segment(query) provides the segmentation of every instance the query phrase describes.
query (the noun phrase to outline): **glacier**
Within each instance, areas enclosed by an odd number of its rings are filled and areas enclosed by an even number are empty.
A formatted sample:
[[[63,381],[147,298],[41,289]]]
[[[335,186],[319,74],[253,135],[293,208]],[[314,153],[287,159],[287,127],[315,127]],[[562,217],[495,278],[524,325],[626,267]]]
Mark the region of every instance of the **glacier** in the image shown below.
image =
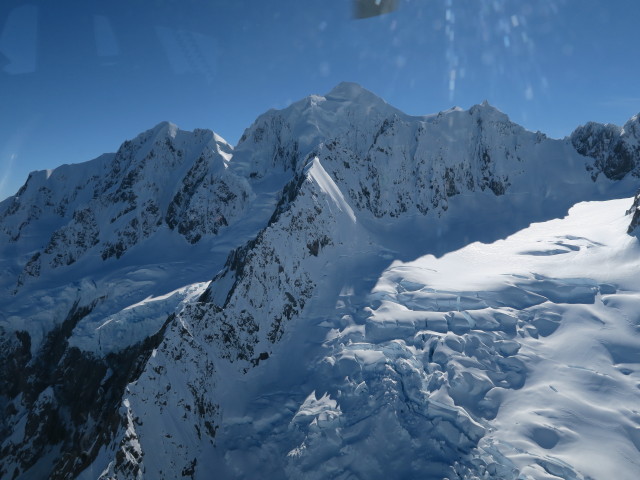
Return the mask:
[[[636,478],[640,466],[640,303],[638,223],[640,176],[640,121],[636,115],[622,127],[590,123],[563,140],[525,130],[486,102],[466,110],[455,108],[429,116],[408,116],[356,84],[342,83],[325,95],[314,95],[258,117],[234,147],[209,130],[184,131],[166,121],[93,161],[32,174],[16,195],[0,202],[0,410],[0,477],[15,478],[137,479],[142,478],[288,478],[565,479]]]

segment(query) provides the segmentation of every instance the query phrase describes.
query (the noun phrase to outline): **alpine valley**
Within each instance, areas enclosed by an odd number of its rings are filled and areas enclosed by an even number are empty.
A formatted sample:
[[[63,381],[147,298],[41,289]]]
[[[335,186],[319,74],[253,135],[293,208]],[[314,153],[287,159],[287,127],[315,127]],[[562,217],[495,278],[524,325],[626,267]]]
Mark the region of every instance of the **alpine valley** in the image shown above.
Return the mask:
[[[640,242],[640,119],[637,115],[622,127],[589,123],[562,140],[525,130],[488,103],[421,117],[408,116],[356,84],[342,83],[324,96],[314,95],[259,117],[234,148],[210,130],[183,131],[165,122],[91,161],[32,173],[16,195],[0,202],[0,477],[4,479],[507,479],[636,480],[640,471]]]

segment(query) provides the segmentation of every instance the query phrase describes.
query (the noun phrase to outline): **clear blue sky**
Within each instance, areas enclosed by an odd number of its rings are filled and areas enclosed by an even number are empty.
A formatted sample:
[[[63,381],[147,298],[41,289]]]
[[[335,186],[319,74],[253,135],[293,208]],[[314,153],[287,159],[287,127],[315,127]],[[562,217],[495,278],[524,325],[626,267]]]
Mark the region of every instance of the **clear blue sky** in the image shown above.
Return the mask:
[[[102,153],[116,150],[121,142],[166,119],[185,129],[211,128],[233,144],[258,115],[270,108],[280,108],[311,93],[325,93],[342,80],[358,82],[405,112],[417,115],[433,113],[456,105],[467,108],[486,99],[527,128],[560,138],[588,120],[621,124],[640,111],[640,50],[638,46],[639,0],[399,0],[399,10],[385,16],[355,21],[351,14],[351,0],[82,0],[5,1],[0,2],[0,199],[13,194],[25,180],[29,171],[88,160]]]

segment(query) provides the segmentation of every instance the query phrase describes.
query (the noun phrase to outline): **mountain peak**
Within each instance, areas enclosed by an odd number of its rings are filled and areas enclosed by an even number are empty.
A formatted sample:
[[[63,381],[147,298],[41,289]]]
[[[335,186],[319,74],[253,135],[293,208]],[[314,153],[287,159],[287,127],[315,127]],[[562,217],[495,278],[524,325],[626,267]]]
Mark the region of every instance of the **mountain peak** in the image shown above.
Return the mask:
[[[353,102],[362,104],[391,106],[380,97],[356,83],[352,82],[342,82],[337,85],[328,93],[324,97],[327,101],[348,102]]]
[[[356,129],[368,133],[373,136],[383,120],[393,115],[406,116],[403,112],[390,105],[381,98],[356,83],[350,82],[341,82],[325,95],[311,95],[293,103],[282,110],[273,109],[258,117],[252,126],[245,131],[234,151],[233,168],[241,175],[247,174],[252,178],[261,178],[268,174],[285,171],[296,168],[298,160],[302,159],[328,138],[350,136],[355,150],[358,143],[354,137]],[[357,122],[359,129],[353,128]]]
[[[470,109],[470,111],[496,112],[503,114],[505,114],[496,107],[489,103],[489,101],[485,99],[479,104],[473,105]]]
[[[474,105],[468,110],[470,115],[477,115],[482,117],[486,119],[492,119],[496,121],[503,122],[511,122],[507,114],[506,114],[496,107],[492,105],[485,99],[482,103]]]
[[[350,82],[344,81],[336,85],[329,93],[325,95],[326,98],[345,99],[353,100],[363,94],[367,94],[375,96],[374,94],[355,82]]]
[[[174,139],[179,129],[177,125],[168,121],[162,121],[152,128],[151,131],[154,137],[157,136],[170,136]]]
[[[636,137],[640,142],[640,113],[631,117],[624,125],[622,129],[623,133],[627,135]]]
[[[129,148],[130,145],[136,145],[139,147],[146,145],[144,155],[148,153],[146,149],[152,148],[153,143],[163,143],[168,140],[172,141],[177,137],[180,131],[177,125],[167,121],[162,121],[153,127],[144,131],[143,131],[131,139],[126,141],[120,148]]]

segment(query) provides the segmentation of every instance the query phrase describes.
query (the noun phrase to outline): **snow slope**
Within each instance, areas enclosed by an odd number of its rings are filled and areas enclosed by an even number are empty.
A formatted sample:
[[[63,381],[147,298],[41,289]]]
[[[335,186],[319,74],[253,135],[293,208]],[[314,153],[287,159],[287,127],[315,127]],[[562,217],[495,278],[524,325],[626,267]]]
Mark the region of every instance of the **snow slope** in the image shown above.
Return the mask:
[[[180,337],[168,337],[135,385],[129,387],[127,401],[135,424],[135,440],[145,454],[143,461],[132,463],[149,477],[195,465],[196,478],[216,471],[221,478],[248,478],[259,475],[275,478],[476,478],[566,479],[609,478],[634,479],[639,467],[640,336],[637,311],[640,293],[637,277],[640,247],[636,238],[627,236],[629,199],[577,204],[565,218],[537,224],[491,244],[475,243],[439,258],[428,255],[411,262],[385,262],[365,249],[347,260],[334,257],[335,262],[349,262],[344,270],[328,264],[325,268],[331,286],[318,285],[307,314],[293,323],[264,359],[243,375],[235,375],[237,362],[224,365],[219,349],[202,340],[203,333],[188,312],[183,312]],[[200,392],[210,403],[184,391],[174,392],[177,375],[189,375],[188,392]],[[215,435],[197,434],[196,424],[204,433],[207,420],[215,422]],[[110,462],[107,475],[123,476],[123,467]],[[193,363],[208,375],[193,377]],[[197,405],[208,405],[200,419]],[[206,437],[216,448],[202,447]],[[171,438],[158,443],[161,432]],[[175,417],[190,419],[175,425]],[[177,361],[188,354],[188,362]]]
[[[626,235],[629,217],[624,214],[631,200],[581,203],[572,208],[567,217],[534,225],[494,244],[473,244],[439,258],[427,256],[408,263],[395,262],[384,273],[371,295],[380,302],[367,321],[367,333],[378,350],[388,341],[400,342],[416,361],[428,351],[433,364],[423,363],[433,374],[422,374],[425,384],[437,377],[441,383],[432,396],[442,395],[452,406],[462,406],[485,420],[486,434],[478,444],[478,458],[495,458],[492,476],[503,478],[607,478],[633,479],[640,469],[638,450],[640,383],[640,325],[637,311],[640,287],[638,276],[640,246],[637,239]]]
[[[0,203],[0,343],[0,410],[0,474],[18,478],[389,478],[579,478],[634,478],[640,446],[637,305],[639,295],[636,232],[639,151],[636,116],[622,128],[589,124],[562,141],[524,130],[488,104],[421,117],[409,117],[355,84],[343,83],[324,96],[315,95],[257,118],[234,149],[211,131],[185,132],[166,122],[123,144],[119,151],[86,163],[33,174],[17,196]]]

